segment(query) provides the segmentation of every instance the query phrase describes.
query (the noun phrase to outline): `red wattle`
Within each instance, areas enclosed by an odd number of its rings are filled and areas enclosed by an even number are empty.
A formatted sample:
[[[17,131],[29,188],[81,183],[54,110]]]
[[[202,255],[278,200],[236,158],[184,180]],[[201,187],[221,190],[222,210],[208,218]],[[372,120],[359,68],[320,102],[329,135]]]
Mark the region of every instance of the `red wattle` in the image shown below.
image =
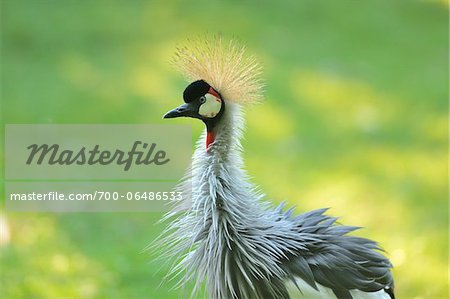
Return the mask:
[[[209,131],[207,132],[206,141],[206,148],[207,150],[209,146],[213,141],[214,143],[215,137],[215,133],[211,131]]]

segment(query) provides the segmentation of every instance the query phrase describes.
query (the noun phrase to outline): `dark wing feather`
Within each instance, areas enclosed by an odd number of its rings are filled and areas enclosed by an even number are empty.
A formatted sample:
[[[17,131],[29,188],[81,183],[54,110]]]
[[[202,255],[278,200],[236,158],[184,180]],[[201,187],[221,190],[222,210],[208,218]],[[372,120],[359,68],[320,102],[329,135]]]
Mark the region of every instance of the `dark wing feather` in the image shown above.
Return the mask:
[[[334,222],[338,219],[324,215],[325,209],[321,209],[299,215],[292,218],[285,214],[283,218],[289,218],[294,222],[298,237],[297,241],[303,245],[295,254],[289,254],[287,259],[282,261],[287,273],[299,277],[316,289],[316,283],[332,289],[338,298],[351,298],[349,290],[357,289],[366,292],[374,292],[384,289],[394,299],[393,291],[394,285],[391,273],[392,263],[381,253],[382,251],[375,241],[346,234],[357,229],[357,227],[338,225]]]

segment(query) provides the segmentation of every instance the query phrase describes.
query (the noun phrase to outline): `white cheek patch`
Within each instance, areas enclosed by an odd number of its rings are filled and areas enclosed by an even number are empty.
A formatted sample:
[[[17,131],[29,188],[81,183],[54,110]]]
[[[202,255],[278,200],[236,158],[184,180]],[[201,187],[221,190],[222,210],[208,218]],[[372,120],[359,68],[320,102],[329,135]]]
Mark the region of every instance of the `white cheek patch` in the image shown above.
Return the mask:
[[[206,101],[200,106],[199,110],[199,114],[204,117],[210,118],[214,118],[220,111],[222,102],[221,99],[217,98],[214,96],[210,94],[205,94]]]

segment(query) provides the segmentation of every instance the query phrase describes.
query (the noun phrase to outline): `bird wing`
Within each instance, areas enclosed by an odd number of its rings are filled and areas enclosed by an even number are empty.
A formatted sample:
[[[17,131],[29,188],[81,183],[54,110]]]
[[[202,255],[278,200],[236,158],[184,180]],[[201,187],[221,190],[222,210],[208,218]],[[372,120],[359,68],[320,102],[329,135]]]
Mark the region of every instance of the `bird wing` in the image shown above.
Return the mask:
[[[317,283],[332,290],[338,298],[352,298],[350,290],[359,290],[365,292],[376,292],[384,289],[393,299],[393,280],[390,270],[393,266],[386,257],[381,253],[382,251],[376,242],[365,238],[347,235],[349,233],[359,228],[357,227],[336,225],[337,218],[330,217],[323,214],[328,209],[321,209],[291,217],[292,211],[288,210],[281,215],[282,218],[292,220],[298,243],[303,245],[295,252],[290,252],[287,259],[282,262],[291,279],[300,278],[317,290]]]

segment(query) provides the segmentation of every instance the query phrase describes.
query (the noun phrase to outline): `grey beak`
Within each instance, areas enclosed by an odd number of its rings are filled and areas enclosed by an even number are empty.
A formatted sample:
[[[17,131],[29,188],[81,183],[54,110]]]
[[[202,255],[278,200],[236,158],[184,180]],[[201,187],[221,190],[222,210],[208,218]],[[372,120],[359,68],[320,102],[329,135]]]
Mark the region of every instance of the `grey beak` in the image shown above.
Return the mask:
[[[163,117],[164,119],[168,118],[187,117],[197,117],[197,113],[195,105],[194,105],[190,103],[186,103],[172,110],[167,112]]]

